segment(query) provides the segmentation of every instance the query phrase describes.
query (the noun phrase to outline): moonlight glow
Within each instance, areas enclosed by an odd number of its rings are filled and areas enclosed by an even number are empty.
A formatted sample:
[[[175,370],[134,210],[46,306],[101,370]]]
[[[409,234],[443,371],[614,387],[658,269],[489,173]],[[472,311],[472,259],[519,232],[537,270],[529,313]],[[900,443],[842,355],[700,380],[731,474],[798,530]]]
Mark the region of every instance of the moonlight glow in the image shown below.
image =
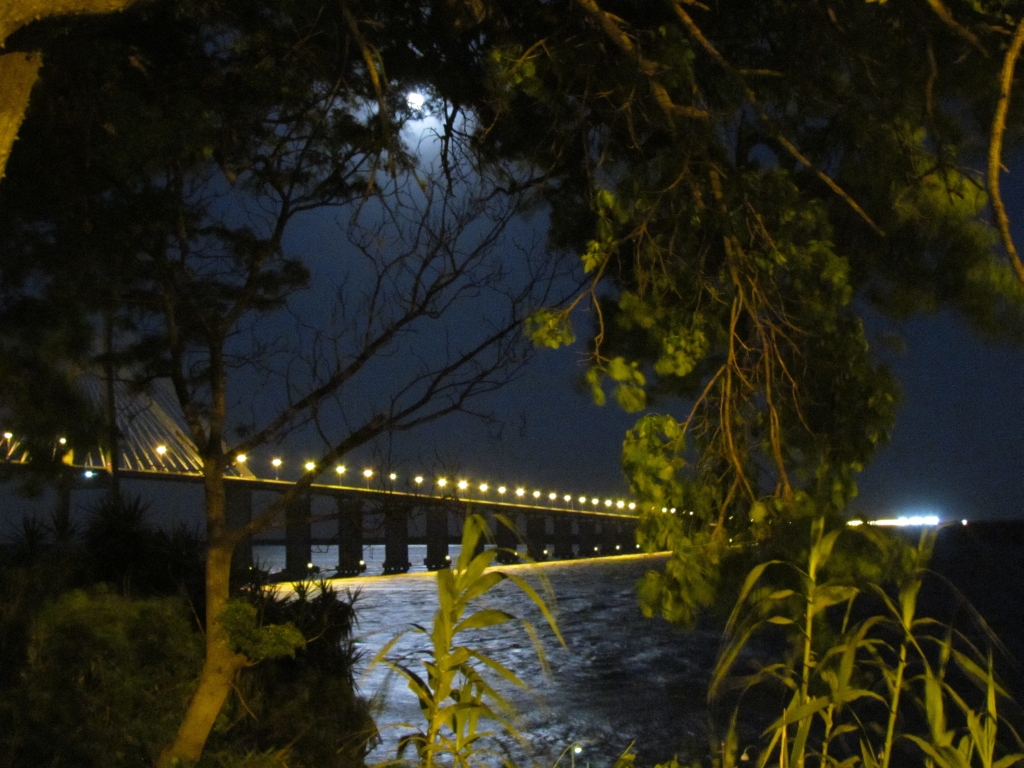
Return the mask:
[[[410,92],[407,96],[407,103],[410,109],[417,111],[422,110],[426,100],[426,98],[422,93],[416,92]]]

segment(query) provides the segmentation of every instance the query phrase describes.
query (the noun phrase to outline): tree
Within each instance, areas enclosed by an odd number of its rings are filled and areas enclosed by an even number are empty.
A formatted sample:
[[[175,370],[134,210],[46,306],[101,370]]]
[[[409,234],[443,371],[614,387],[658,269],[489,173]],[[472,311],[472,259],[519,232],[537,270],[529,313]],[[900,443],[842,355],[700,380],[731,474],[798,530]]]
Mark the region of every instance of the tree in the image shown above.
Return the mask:
[[[409,116],[404,83],[415,84],[421,62],[409,60],[409,45],[430,42],[407,34],[419,15],[417,9],[255,0],[245,3],[148,4],[118,17],[76,20],[72,36],[64,25],[27,29],[18,44],[44,49],[48,61],[2,188],[4,308],[13,319],[28,305],[53,320],[53,328],[76,327],[86,340],[70,360],[62,346],[37,351],[42,367],[71,379],[79,367],[113,354],[141,385],[160,377],[170,379],[203,462],[207,546],[204,666],[177,736],[160,757],[160,765],[197,760],[236,675],[251,660],[233,632],[238,618],[229,597],[230,560],[237,542],[276,522],[287,505],[345,454],[385,433],[407,430],[456,411],[513,377],[525,358],[523,319],[533,308],[551,300],[559,263],[512,246],[503,234],[515,214],[515,200],[499,185],[517,173],[473,175],[460,141],[467,118],[451,102],[437,101],[445,133],[434,166],[418,158],[399,140]],[[320,437],[323,448],[315,467],[242,530],[227,528],[223,477],[238,456],[304,428]],[[349,246],[338,256],[295,252],[286,239],[298,225],[325,227],[326,211],[336,215]],[[39,325],[31,321],[5,327],[6,342],[19,349]],[[376,381],[375,397],[349,394],[366,378]],[[319,290],[311,313],[296,300],[302,290]],[[317,271],[336,275],[330,291],[310,282]],[[116,330],[114,342],[97,355],[103,330]]]
[[[889,434],[897,402],[897,385],[871,351],[861,318],[867,308],[897,316],[954,307],[982,334],[1020,340],[1024,331],[1024,299],[1019,262],[999,213],[997,174],[980,172],[987,153],[998,171],[1002,140],[1019,141],[1020,99],[1009,99],[1020,39],[1014,5],[955,8],[972,22],[963,25],[941,2],[914,4],[767,2],[723,6],[671,0],[661,4],[581,0],[570,3],[521,3],[513,10],[487,4],[476,14],[482,25],[503,31],[493,37],[491,90],[479,107],[484,156],[516,159],[536,170],[536,199],[552,207],[551,242],[577,252],[593,283],[569,308],[534,316],[534,341],[546,347],[574,338],[569,309],[589,304],[594,311],[591,386],[600,403],[610,382],[619,404],[631,412],[651,407],[624,439],[623,464],[633,490],[645,501],[644,544],[674,551],[668,568],[644,584],[645,608],[683,621],[713,595],[721,557],[730,543],[759,541],[796,516],[839,513],[856,493],[855,476]],[[999,228],[986,221],[990,198]],[[998,252],[1000,228],[1007,253]]]

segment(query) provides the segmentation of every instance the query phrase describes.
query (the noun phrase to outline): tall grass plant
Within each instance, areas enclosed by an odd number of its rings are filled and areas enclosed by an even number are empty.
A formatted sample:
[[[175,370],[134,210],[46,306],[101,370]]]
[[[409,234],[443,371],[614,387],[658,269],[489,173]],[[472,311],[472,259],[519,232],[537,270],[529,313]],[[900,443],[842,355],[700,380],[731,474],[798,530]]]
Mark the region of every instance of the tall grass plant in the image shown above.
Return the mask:
[[[549,604],[533,586],[516,574],[490,568],[499,552],[494,549],[481,550],[477,547],[490,532],[484,517],[469,515],[463,529],[460,554],[454,568],[437,571],[437,609],[430,627],[416,625],[392,638],[377,655],[372,663],[383,663],[407,683],[408,688],[416,695],[424,721],[416,730],[400,739],[397,759],[404,763],[407,751],[414,750],[416,763],[422,768],[441,766],[468,768],[499,763],[512,766],[509,756],[495,749],[492,737],[503,736],[522,742],[523,738],[515,724],[515,707],[502,690],[502,684],[528,691],[528,686],[516,672],[480,649],[473,633],[514,623],[529,637],[540,665],[547,670],[546,653],[536,628],[528,619],[495,607],[476,607],[476,602],[504,581],[513,584],[534,603],[560,643],[565,645]],[[391,655],[396,645],[409,631],[425,640],[425,652],[417,665]],[[499,520],[499,524],[511,525],[507,520]]]

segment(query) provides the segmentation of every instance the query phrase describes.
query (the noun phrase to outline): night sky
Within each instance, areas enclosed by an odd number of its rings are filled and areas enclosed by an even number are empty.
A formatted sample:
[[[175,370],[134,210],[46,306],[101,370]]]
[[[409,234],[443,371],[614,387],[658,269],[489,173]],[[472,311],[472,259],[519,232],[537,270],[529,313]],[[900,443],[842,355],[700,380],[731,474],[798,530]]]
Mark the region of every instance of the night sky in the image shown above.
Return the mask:
[[[899,332],[906,342],[906,353],[887,356],[904,393],[892,440],[861,476],[855,509],[871,516],[919,513],[937,514],[943,519],[991,519],[1024,518],[1024,350],[981,342],[952,314],[942,314],[888,327]],[[573,386],[584,369],[578,344],[566,350],[540,352],[523,377],[492,398],[490,405],[503,424],[488,426],[468,417],[456,417],[395,440],[395,456],[421,460],[428,464],[434,451],[464,468],[468,476],[493,481],[529,482],[558,491],[612,494],[624,492],[619,453],[623,433],[635,420],[612,405],[598,407]]]
[[[896,333],[905,341],[906,351],[882,355],[900,381],[903,397],[891,443],[881,449],[860,478],[855,510],[874,517],[916,513],[938,514],[943,520],[1024,518],[1024,349],[981,340],[953,313],[945,312],[900,323],[874,317],[868,326],[871,334]],[[597,408],[577,384],[585,369],[584,348],[580,341],[568,349],[539,352],[522,377],[487,402],[500,423],[488,425],[459,415],[413,434],[395,437],[392,456],[410,466],[430,467],[435,454],[482,480],[532,483],[547,490],[621,495],[626,489],[620,466],[620,441],[635,419],[612,405]],[[1024,162],[1014,162],[1004,181],[1004,194],[1018,243],[1024,243],[1024,182]]]
[[[882,448],[860,479],[854,510],[875,517],[915,513],[938,514],[943,520],[1024,518],[1024,350],[980,340],[952,313],[943,313],[900,323],[874,318],[867,324],[872,334],[897,332],[906,344],[905,353],[884,353],[903,389],[903,398],[891,444]],[[353,452],[345,461],[350,467],[383,466],[380,456],[388,456],[392,467],[406,479],[416,472],[458,475],[477,482],[520,484],[545,491],[619,497],[628,493],[620,462],[621,441],[637,416],[624,413],[613,404],[598,408],[579,384],[586,367],[584,341],[578,341],[568,349],[539,351],[518,379],[475,405],[493,416],[492,422],[459,414]],[[282,478],[299,471],[301,462],[312,456],[310,443],[297,434],[281,445],[255,451],[251,468],[261,476],[274,476],[267,464],[272,454],[286,458]],[[291,238],[291,248],[337,258],[337,231],[308,222]],[[1004,181],[1007,204],[1019,243],[1024,243],[1024,183],[1016,184],[1014,176],[1024,179],[1024,162],[1018,162]],[[585,338],[589,319],[580,314],[576,319],[577,335]],[[536,220],[527,225],[542,233],[544,221]],[[315,307],[319,304],[305,295],[298,302]],[[677,403],[676,416],[684,415]]]

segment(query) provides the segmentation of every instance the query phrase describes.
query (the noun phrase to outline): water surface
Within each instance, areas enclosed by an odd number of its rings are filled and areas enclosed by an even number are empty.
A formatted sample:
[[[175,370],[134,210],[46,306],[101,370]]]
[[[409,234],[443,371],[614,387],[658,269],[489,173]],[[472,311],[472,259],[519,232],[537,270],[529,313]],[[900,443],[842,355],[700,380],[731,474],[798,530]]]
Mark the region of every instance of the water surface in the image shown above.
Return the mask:
[[[621,557],[512,567],[537,585],[546,576],[557,600],[556,616],[567,647],[560,647],[538,611],[507,581],[486,598],[486,603],[528,618],[541,630],[550,664],[550,677],[542,673],[526,633],[506,626],[479,633],[474,644],[514,670],[532,687],[534,693],[514,695],[533,758],[542,765],[552,765],[561,753],[577,743],[583,747],[574,762],[603,767],[634,742],[642,765],[649,765],[705,745],[705,688],[720,636],[711,628],[681,632],[659,619],[643,619],[638,607],[634,586],[647,570],[661,567],[663,555]],[[414,624],[429,625],[436,607],[434,576],[427,573],[363,578],[335,582],[339,587],[359,588],[357,640],[367,659],[373,656],[398,631]],[[384,728],[383,741],[370,758],[381,760],[393,755],[397,740],[409,728],[387,728],[388,723],[419,723],[420,713],[415,698],[400,680],[390,678],[383,666],[367,672],[360,681],[362,694],[383,696],[384,703],[377,722]],[[393,655],[417,668],[425,638],[410,633],[395,647]]]

